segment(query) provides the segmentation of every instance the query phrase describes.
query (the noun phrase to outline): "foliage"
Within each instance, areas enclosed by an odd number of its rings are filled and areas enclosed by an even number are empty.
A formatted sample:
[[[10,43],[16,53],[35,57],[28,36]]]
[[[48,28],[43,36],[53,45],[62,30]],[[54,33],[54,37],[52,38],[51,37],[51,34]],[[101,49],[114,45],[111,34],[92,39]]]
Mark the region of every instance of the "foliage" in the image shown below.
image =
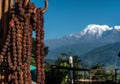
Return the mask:
[[[98,64],[94,65],[92,68],[91,66],[92,72],[92,76],[93,74],[92,79],[95,80],[113,80],[114,74],[114,68],[113,67],[107,68],[109,69],[104,68],[104,66],[100,64]]]
[[[49,70],[46,70],[46,84],[69,84],[70,79],[69,74],[69,70],[62,69],[58,69],[56,70],[45,67]],[[55,62],[55,65],[58,66],[65,67],[69,67],[70,66],[68,60],[68,59],[70,55],[64,52],[60,54]],[[77,55],[73,55],[73,63],[74,67],[77,67],[75,68],[80,67],[80,65],[81,61]],[[78,72],[74,72],[74,75],[78,74]],[[45,65],[50,67],[49,64],[45,63],[48,65]]]
[[[31,57],[30,56],[31,65],[36,66],[35,57],[35,55],[33,53]]]
[[[55,70],[50,68],[49,63],[46,63],[45,68],[46,66],[45,72],[46,70],[46,84],[65,84],[65,81],[67,84],[68,78],[68,74],[69,74],[68,70],[64,70],[60,69],[61,70]],[[55,64],[57,66],[61,66],[68,67],[69,65],[67,59],[67,55],[66,57],[65,53],[61,53],[59,57],[58,55],[57,61],[56,59]],[[51,78],[51,76],[52,76],[52,77]]]

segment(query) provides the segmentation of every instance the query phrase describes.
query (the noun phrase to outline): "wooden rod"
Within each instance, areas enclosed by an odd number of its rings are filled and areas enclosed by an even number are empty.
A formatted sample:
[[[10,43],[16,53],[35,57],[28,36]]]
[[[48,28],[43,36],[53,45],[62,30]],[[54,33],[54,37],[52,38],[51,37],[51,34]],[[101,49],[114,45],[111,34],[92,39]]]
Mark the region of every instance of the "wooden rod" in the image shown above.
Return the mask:
[[[4,13],[8,12],[9,4],[9,0],[5,0],[4,11]]]
[[[28,6],[27,5],[29,2],[29,0],[25,0],[25,2],[24,6]]]
[[[44,13],[47,11],[48,7],[48,0],[45,0],[45,8],[41,11]]]
[[[10,0],[10,10],[13,6],[13,0]]]
[[[0,21],[2,17],[2,0],[0,0]]]

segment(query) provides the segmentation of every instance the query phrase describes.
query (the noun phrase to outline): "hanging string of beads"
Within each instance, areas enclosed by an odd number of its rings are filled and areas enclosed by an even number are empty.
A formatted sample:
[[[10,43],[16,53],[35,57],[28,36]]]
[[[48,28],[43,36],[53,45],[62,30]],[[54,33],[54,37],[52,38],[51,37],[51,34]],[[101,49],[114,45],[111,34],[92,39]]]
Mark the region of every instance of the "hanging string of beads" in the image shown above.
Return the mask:
[[[5,3],[5,5],[1,6],[0,7],[0,24],[2,24],[0,32],[3,31],[5,32],[3,36],[4,41],[1,41],[1,38],[0,41],[0,47],[3,49],[0,49],[0,84],[29,84],[33,83],[31,82],[30,63],[30,59],[32,52],[32,31],[35,30],[36,30],[36,60],[37,72],[36,70],[37,78],[36,76],[37,84],[44,84],[45,77],[44,76],[44,39],[43,18],[43,14],[46,10],[46,8],[42,10],[41,8],[36,8],[33,3],[28,0],[4,0],[6,1],[2,0],[0,2],[0,4]],[[6,14],[5,18],[2,17],[4,16],[2,12],[4,8],[6,9],[4,11]],[[3,42],[5,44],[1,44]],[[4,22],[7,21],[6,23]],[[1,36],[2,38],[2,33]],[[2,6],[6,6],[4,7]],[[5,38],[4,36],[5,34]],[[47,5],[47,2],[46,3]],[[8,25],[5,25],[6,24]]]
[[[37,18],[36,16],[37,21],[36,26],[36,45],[37,43],[36,48],[36,52],[37,60],[36,58],[37,70],[37,84],[41,84],[39,83],[42,82],[42,84],[44,84],[44,80],[43,73],[44,75],[43,70],[43,65],[44,67],[43,63],[44,63],[42,59],[45,59],[43,58],[44,52],[43,54],[44,49],[43,40],[44,36],[43,33],[44,33],[43,26],[43,20],[42,13],[41,9],[37,9],[36,14]],[[41,36],[42,34],[43,36]]]

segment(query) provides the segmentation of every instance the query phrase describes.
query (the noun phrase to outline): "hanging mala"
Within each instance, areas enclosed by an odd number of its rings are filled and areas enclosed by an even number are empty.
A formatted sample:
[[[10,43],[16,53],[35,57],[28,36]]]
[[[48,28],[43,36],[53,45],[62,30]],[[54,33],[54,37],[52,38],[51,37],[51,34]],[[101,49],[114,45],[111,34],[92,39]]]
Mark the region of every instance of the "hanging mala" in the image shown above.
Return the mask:
[[[44,31],[43,24],[44,22],[43,15],[46,11],[48,7],[48,1],[46,0],[45,3],[45,8],[43,9],[34,7],[34,3],[33,3],[28,0],[1,0],[0,3],[0,84],[32,84],[31,78],[30,65],[30,59],[32,52],[32,31],[35,30],[36,32],[36,68],[37,66],[36,75],[36,83],[39,84],[45,84],[44,64]]]
[[[36,56],[38,57],[35,57],[39,59],[36,59],[37,69],[37,83],[40,84],[40,82],[43,84],[44,84],[44,75],[43,77],[44,73],[44,61],[41,59],[44,59],[44,43],[43,39],[44,41],[44,36],[43,23],[43,17],[40,16],[42,16],[42,12],[41,9],[37,9],[36,13],[37,11],[37,15],[35,16],[37,16],[36,20],[37,18],[37,22],[36,27],[37,25],[36,30],[36,45],[37,43],[36,48]],[[39,17],[41,18],[38,18]]]

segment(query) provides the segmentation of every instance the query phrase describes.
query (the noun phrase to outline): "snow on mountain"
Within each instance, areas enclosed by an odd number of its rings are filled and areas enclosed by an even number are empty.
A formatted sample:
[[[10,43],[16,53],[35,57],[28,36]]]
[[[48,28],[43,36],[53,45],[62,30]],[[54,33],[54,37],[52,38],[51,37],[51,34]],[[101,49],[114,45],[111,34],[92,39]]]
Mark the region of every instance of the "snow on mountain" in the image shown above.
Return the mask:
[[[91,24],[89,25],[83,30],[76,34],[70,34],[62,38],[49,40],[45,41],[46,46],[49,46],[50,51],[48,55],[47,54],[47,58],[51,58],[55,59],[55,57],[59,55],[62,52],[68,52],[68,53],[70,52],[74,54],[77,54],[82,56],[84,54],[89,52],[95,48],[106,45],[107,44],[111,44],[116,42],[120,42],[120,26],[109,27],[108,25],[103,25]]]
[[[120,26],[114,26],[114,28],[119,30],[120,28]]]
[[[109,27],[108,25],[99,25],[95,24],[91,24],[89,25],[83,30],[79,33],[75,34],[70,34],[66,36],[67,38],[71,39],[75,38],[73,39],[77,38],[75,39],[90,39],[88,40],[92,39],[91,40],[95,39],[93,40],[101,38],[103,35],[111,31],[118,31],[119,33],[120,29],[120,26]],[[111,33],[113,32],[109,33],[109,34],[113,34]]]
[[[113,29],[111,28],[110,27],[106,25],[101,25],[91,24],[87,26],[81,33],[83,33],[83,35],[88,34],[92,35],[96,35],[101,36],[103,32]]]
[[[89,25],[84,29],[78,33],[72,34],[70,34],[61,38],[57,39],[46,40],[45,43],[45,44],[50,46],[50,48],[54,48],[62,46],[74,44],[85,43],[90,43],[90,42],[92,43],[96,42],[111,43],[115,42],[120,41],[119,36],[120,38],[120,26],[109,27],[108,25],[103,25],[91,24]]]
[[[120,26],[114,26],[114,30],[120,31]]]

